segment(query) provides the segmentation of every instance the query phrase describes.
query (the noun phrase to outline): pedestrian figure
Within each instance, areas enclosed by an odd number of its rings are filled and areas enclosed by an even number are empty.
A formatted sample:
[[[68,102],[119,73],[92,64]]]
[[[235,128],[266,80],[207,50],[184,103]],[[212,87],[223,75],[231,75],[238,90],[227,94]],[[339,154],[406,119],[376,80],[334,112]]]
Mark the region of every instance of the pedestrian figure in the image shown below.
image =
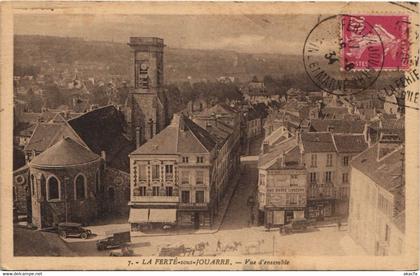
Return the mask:
[[[253,212],[251,212],[251,225],[255,224],[254,223],[255,217]]]
[[[338,220],[337,224],[338,230],[339,231],[341,231],[341,220]]]

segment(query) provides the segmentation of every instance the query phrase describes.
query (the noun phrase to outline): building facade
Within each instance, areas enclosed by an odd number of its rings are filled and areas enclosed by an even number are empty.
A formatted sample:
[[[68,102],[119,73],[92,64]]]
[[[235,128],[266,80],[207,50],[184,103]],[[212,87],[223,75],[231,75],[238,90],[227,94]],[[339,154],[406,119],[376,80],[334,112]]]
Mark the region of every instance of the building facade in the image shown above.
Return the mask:
[[[199,228],[211,226],[213,221],[213,207],[217,175],[215,175],[216,143],[207,131],[199,126],[183,115],[175,115],[170,125],[135,151],[130,154],[130,179],[131,187],[130,214],[129,221],[133,230],[139,230],[145,227],[151,227],[169,224]]]
[[[387,139],[384,137],[380,141],[357,156],[352,161],[350,202],[349,225],[349,232],[354,241],[360,245],[371,255],[399,255],[404,254],[405,246],[405,200],[404,167],[403,158],[404,148],[400,141]]]
[[[307,190],[306,171],[303,165],[299,148],[295,138],[291,138],[272,148],[271,152],[263,153],[260,157],[258,167],[259,171],[258,194],[259,222],[263,221],[265,226],[269,228],[276,227],[286,224],[293,219],[304,218],[307,199]]]
[[[337,157],[331,133],[327,132],[308,133],[302,133],[300,147],[307,173],[308,192],[308,218],[313,218],[320,219],[334,215],[335,197],[335,189],[336,163]]]

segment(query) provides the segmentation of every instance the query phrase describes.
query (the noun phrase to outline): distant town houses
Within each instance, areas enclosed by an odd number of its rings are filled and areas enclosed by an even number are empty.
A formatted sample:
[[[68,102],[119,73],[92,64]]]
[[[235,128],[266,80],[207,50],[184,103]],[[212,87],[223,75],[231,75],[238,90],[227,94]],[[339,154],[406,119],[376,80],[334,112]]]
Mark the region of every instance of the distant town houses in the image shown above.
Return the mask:
[[[348,223],[351,237],[370,254],[375,255],[398,255],[403,254],[407,245],[405,241],[405,183],[404,160],[404,142],[395,134],[388,134],[382,133],[377,142],[357,156],[351,162],[351,176],[350,211]]]
[[[273,101],[281,102],[280,101],[281,99],[279,94],[272,93],[274,92],[272,91],[268,91],[265,86],[263,82],[258,80],[258,79],[255,75],[251,82],[247,83],[249,84],[243,88],[242,91],[245,101],[250,102],[248,103],[255,104],[262,103],[267,104]]]

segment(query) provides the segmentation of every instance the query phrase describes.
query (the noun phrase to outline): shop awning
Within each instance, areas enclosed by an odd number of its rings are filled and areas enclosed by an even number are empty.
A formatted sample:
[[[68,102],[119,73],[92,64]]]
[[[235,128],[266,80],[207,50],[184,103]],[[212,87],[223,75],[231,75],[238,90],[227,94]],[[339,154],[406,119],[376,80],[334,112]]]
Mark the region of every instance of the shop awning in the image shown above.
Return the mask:
[[[176,209],[150,209],[150,213],[149,222],[166,223],[175,223],[176,221]]]
[[[149,218],[149,209],[137,209],[131,208],[128,222],[131,223],[144,223],[148,222]]]

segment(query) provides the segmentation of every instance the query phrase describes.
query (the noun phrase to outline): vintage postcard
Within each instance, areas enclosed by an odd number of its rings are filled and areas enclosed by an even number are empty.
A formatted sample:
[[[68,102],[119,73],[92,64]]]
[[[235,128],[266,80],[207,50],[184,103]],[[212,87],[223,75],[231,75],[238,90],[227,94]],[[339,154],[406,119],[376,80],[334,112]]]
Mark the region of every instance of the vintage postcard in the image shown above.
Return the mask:
[[[0,266],[5,270],[417,270],[419,261],[419,58],[419,5],[406,2],[110,2],[21,2],[0,3],[0,66],[1,245]]]

